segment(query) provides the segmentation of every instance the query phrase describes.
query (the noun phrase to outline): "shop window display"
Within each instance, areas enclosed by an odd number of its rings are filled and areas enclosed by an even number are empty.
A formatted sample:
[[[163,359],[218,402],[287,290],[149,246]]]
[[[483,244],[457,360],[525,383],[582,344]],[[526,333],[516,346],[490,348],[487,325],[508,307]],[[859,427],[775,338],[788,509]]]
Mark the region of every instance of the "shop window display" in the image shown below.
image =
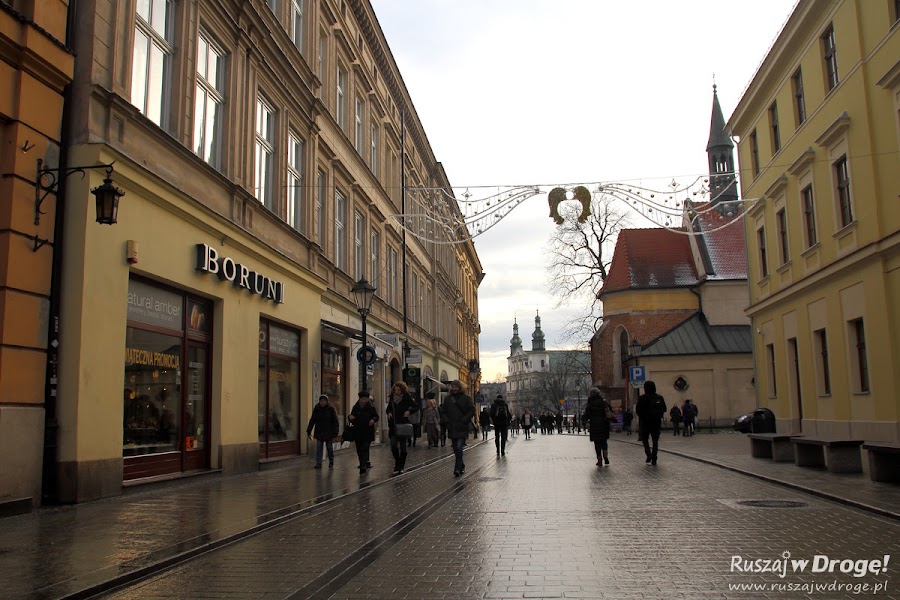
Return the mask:
[[[263,320],[260,323],[259,341],[258,384],[258,435],[262,457],[299,453],[299,392],[300,388],[299,363],[299,334]]]
[[[125,372],[126,378],[123,439],[123,454],[127,456],[173,451],[178,450],[178,434],[180,425],[179,408],[181,393],[181,342],[179,338],[128,327],[127,331]]]

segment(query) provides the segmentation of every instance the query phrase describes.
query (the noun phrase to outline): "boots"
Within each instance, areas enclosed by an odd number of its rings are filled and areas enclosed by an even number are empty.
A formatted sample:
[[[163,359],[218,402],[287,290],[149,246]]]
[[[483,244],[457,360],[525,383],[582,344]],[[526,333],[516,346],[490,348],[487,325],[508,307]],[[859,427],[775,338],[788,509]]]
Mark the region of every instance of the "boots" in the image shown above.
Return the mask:
[[[605,448],[602,452],[604,461],[606,465],[609,465],[608,450],[606,449]]]

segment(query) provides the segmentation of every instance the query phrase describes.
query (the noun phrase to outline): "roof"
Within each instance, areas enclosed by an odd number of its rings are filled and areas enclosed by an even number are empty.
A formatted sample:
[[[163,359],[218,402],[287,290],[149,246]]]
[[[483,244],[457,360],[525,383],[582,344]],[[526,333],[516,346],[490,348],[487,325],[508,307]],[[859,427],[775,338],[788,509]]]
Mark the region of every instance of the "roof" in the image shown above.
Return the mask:
[[[752,330],[750,325],[738,325],[710,326],[701,313],[698,313],[643,347],[641,356],[662,356],[716,354],[737,354],[752,353]]]
[[[734,144],[730,137],[727,133],[725,120],[717,96],[716,85],[713,86],[714,93],[710,129],[710,133],[708,141],[707,150],[724,147],[729,148],[733,148]]]
[[[693,260],[688,235],[660,228],[651,229],[624,229],[619,232],[609,273],[598,295],[605,293],[630,289],[647,289],[695,286],[699,281]]]
[[[725,280],[748,279],[747,250],[740,206],[736,206],[729,217],[728,207],[720,206],[714,209],[709,203],[693,205],[693,209],[698,213],[695,219],[695,230],[699,229],[704,234],[698,237],[698,248],[704,255],[704,263],[707,269],[711,269],[706,278],[710,280]]]

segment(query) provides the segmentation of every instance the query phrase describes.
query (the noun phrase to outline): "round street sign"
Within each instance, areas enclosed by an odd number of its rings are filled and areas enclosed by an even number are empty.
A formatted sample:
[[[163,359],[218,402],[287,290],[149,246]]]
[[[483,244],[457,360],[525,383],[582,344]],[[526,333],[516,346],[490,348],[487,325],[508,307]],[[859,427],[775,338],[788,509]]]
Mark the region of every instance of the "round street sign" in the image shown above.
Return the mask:
[[[359,362],[363,362],[367,365],[373,365],[377,358],[375,347],[371,345],[369,345],[360,348],[357,353],[357,359]],[[363,357],[363,353],[365,349],[366,355],[365,360]]]

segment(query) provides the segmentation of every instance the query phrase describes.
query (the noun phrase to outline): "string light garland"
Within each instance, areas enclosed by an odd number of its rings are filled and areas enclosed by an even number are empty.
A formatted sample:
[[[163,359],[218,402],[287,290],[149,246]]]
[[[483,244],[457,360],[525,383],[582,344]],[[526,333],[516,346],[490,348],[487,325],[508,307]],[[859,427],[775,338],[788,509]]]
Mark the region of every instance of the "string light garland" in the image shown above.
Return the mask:
[[[702,235],[716,232],[738,223],[761,199],[722,199],[723,195],[736,188],[738,181],[734,173],[714,175],[717,193],[711,197],[709,176],[698,176],[685,185],[673,179],[666,190],[660,190],[635,182],[607,182],[493,186],[474,188],[478,190],[495,189],[492,193],[475,197],[470,188],[454,188],[455,192],[436,187],[407,187],[407,205],[412,210],[404,214],[393,214],[388,216],[409,234],[425,242],[441,245],[467,243],[490,230],[528,199],[542,195],[550,195],[550,216],[555,218],[555,208],[564,220],[582,220],[586,190],[594,198],[605,196],[615,198],[658,227],[683,235]],[[566,199],[561,199],[560,188],[566,192]],[[702,219],[706,228],[698,227]],[[721,222],[713,227],[708,225]]]

